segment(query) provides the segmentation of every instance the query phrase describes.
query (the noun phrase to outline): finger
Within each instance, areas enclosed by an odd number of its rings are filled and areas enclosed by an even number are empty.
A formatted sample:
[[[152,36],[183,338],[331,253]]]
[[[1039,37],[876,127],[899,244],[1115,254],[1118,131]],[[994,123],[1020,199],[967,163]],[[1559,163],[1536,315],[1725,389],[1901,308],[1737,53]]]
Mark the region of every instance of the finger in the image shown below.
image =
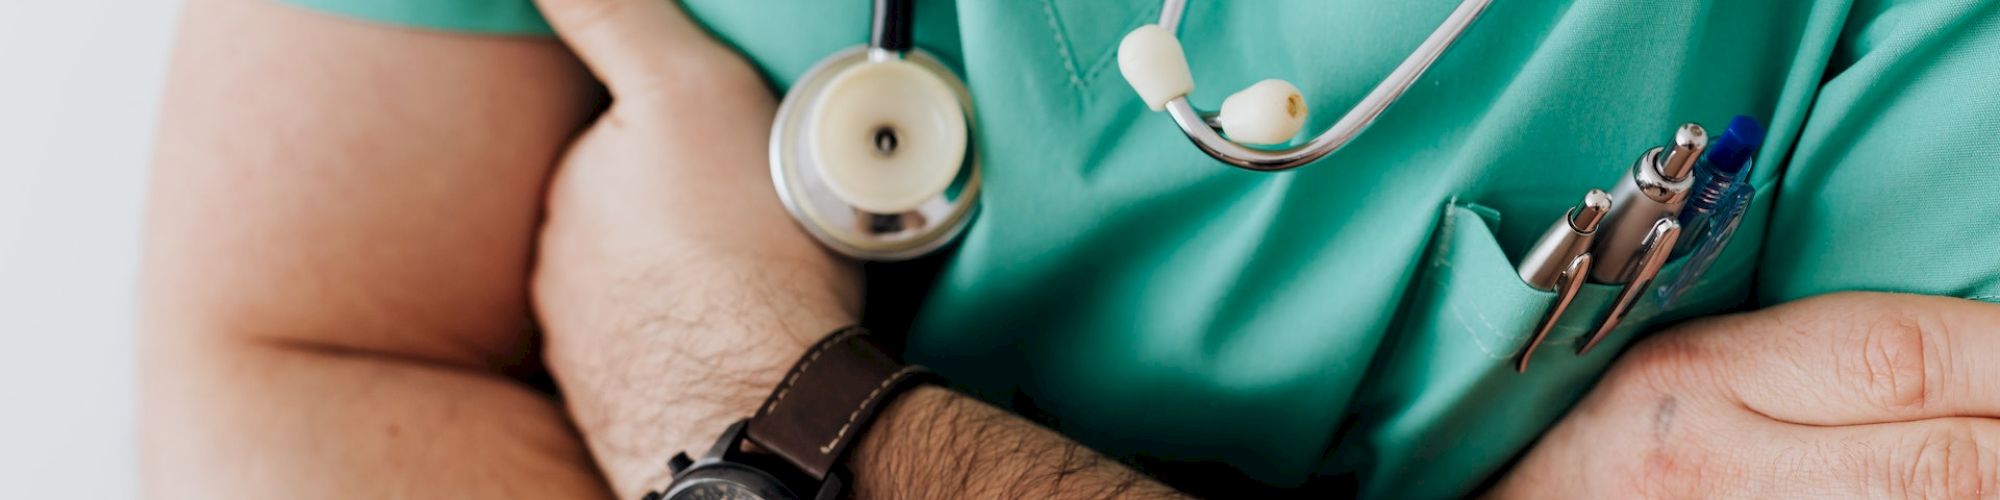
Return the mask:
[[[1752,475],[1777,480],[1773,493],[1789,488],[1799,491],[1808,489],[1824,494],[1816,497],[1889,498],[1988,498],[2000,491],[2000,420],[1964,417],[1838,427],[1793,426],[1787,439],[1764,439],[1763,455],[1739,465]],[[1760,468],[1769,472],[1755,473]]]
[[[1799,301],[1731,319],[1690,339],[1719,357],[1718,380],[1748,407],[1778,420],[1815,425],[1855,425],[1955,416],[2000,417],[2000,361],[2000,316],[2000,306],[1953,298],[1889,294],[1837,294]]]
[[[556,32],[612,92],[615,98],[656,90],[694,72],[714,70],[713,65],[707,63],[728,52],[681,10],[676,0],[536,0],[537,5]]]

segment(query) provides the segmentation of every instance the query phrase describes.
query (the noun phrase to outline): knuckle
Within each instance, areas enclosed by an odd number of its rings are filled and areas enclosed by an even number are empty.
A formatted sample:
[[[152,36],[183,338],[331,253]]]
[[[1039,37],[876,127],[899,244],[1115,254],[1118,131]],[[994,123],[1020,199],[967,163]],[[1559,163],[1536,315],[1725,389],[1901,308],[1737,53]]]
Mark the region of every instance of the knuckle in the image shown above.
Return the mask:
[[[1993,451],[1982,447],[1977,435],[1970,426],[1959,423],[1925,428],[1907,435],[1901,444],[1890,450],[1878,464],[1875,477],[1885,487],[1884,496],[1903,498],[1967,498],[1991,493],[2000,485],[2000,461],[1993,456]]]
[[[1876,306],[1857,311],[1843,323],[1848,341],[1837,343],[1836,368],[1842,371],[1841,378],[1850,381],[1865,401],[1882,410],[1893,412],[1918,412],[1935,406],[1940,392],[1937,387],[1943,380],[1940,350],[1935,348],[1943,333],[1928,326],[1926,321],[1911,312],[1891,307]]]

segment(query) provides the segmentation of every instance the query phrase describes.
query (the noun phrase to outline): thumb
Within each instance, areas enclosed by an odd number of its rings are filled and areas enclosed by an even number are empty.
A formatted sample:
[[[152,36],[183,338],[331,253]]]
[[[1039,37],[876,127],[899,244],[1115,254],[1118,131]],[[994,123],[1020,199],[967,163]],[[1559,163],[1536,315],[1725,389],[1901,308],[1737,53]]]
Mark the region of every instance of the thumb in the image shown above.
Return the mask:
[[[676,0],[535,0],[543,15],[558,34],[609,89],[616,98],[657,90],[675,78],[695,72],[712,70],[712,65],[698,63],[714,60],[713,54],[728,52],[684,13]]]

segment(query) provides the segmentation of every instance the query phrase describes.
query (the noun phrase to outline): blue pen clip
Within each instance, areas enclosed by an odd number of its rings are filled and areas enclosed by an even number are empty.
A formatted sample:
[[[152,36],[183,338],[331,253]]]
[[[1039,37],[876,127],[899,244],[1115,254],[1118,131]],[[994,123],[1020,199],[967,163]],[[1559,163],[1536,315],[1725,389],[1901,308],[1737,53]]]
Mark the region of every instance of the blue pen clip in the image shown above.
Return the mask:
[[[1678,276],[1670,283],[1657,288],[1662,310],[1672,307],[1675,301],[1699,282],[1708,269],[1726,248],[1754,199],[1754,187],[1747,180],[1737,183],[1729,189],[1716,209],[1716,213],[1705,221],[1702,227],[1694,228],[1694,241],[1689,249],[1689,255]]]
[[[1765,130],[1756,120],[1745,116],[1736,116],[1695,169],[1695,180],[1688,200],[1678,218],[1687,235],[1674,250],[1673,256],[1687,255],[1688,259],[1677,278],[1657,289],[1657,296],[1663,309],[1672,306],[1673,302],[1698,282],[1728,244],[1753,199],[1755,188],[1749,181],[1754,166],[1753,155],[1765,140]]]

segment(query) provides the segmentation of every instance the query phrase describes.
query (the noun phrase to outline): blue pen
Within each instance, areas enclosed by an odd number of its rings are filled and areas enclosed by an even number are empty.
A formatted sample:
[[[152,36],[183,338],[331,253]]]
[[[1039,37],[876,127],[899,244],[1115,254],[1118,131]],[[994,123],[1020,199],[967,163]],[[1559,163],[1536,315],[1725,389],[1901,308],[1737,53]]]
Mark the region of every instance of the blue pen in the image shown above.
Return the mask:
[[[1753,199],[1755,188],[1747,179],[1753,167],[1752,157],[1764,140],[1765,130],[1756,120],[1743,116],[1737,116],[1696,167],[1694,185],[1679,220],[1689,236],[1682,238],[1673,255],[1691,254],[1677,278],[1657,290],[1663,308],[1668,307],[1683,293],[1697,283],[1728,243]]]
[[[1752,156],[1763,142],[1765,133],[1762,126],[1755,119],[1745,116],[1737,116],[1709,149],[1703,160],[1696,165],[1694,185],[1678,221],[1692,238],[1683,238],[1671,256],[1677,257],[1686,254],[1704,239],[1699,236],[1712,234],[1716,218],[1739,179],[1745,177]]]

